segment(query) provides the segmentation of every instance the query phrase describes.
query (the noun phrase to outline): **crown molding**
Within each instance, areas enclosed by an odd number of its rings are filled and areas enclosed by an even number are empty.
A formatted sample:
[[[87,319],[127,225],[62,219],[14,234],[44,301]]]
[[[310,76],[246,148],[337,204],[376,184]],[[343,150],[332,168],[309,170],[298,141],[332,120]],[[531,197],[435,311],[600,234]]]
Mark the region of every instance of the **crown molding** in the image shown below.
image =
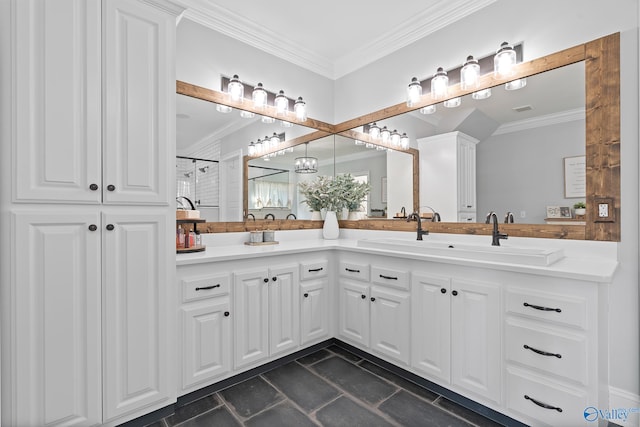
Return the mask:
[[[410,19],[399,28],[394,28],[363,46],[334,61],[265,28],[259,24],[205,0],[173,0],[186,8],[183,17],[282,59],[321,75],[334,80],[352,72],[455,22],[495,2],[497,0],[441,0],[428,9]]]
[[[506,123],[498,127],[492,135],[498,135],[516,132],[536,128],[580,120],[585,120],[585,108],[577,108],[579,109],[568,110],[563,112],[551,114],[523,120]]]

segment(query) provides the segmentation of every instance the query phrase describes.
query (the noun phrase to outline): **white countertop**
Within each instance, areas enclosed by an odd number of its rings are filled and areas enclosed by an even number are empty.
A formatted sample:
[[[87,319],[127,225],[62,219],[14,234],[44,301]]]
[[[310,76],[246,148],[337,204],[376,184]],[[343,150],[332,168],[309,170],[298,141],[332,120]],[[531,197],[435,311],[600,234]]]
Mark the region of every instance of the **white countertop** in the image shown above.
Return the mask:
[[[568,251],[564,258],[548,266],[536,266],[465,259],[446,256],[427,255],[382,249],[366,248],[357,246],[358,239],[348,236],[334,240],[323,240],[317,233],[292,235],[294,238],[280,239],[279,243],[274,245],[256,246],[244,245],[247,233],[232,233],[240,236],[227,236],[214,240],[204,241],[207,245],[206,251],[193,253],[177,254],[176,266],[213,262],[238,260],[325,250],[334,250],[352,252],[377,254],[419,260],[507,271],[605,283],[611,283],[619,262],[614,257],[595,254]],[[285,232],[278,232],[276,240],[283,236]]]

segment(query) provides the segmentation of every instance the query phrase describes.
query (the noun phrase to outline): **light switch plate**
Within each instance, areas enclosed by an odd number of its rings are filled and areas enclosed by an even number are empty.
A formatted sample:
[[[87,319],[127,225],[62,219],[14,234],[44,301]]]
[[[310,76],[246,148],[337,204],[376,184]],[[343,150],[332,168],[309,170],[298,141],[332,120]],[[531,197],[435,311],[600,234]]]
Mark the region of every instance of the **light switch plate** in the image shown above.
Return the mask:
[[[595,198],[594,201],[596,215],[595,216],[595,222],[615,222],[615,210],[613,200],[612,198]]]

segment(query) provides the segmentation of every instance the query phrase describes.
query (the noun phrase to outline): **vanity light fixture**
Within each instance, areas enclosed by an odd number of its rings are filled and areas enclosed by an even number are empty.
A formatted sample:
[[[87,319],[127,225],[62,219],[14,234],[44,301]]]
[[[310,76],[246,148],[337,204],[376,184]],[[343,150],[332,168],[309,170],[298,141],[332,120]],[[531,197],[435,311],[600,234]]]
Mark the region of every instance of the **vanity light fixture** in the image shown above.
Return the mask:
[[[394,130],[391,134],[390,139],[390,141],[393,147],[398,147],[400,146],[400,142],[401,136],[394,128]]]
[[[473,92],[471,95],[473,99],[477,100],[481,100],[489,98],[491,95],[491,88],[487,88],[479,91]]]
[[[260,109],[264,109],[267,104],[268,95],[266,91],[263,87],[262,83],[258,83],[255,87],[252,93],[252,97],[254,108]]]
[[[382,142],[384,143],[388,143],[391,135],[391,132],[388,130],[386,126],[384,126],[380,132],[380,137]]]
[[[365,145],[365,142],[360,140],[355,139],[355,141],[354,139],[355,145]]]
[[[262,116],[261,118],[261,122],[267,124],[271,124],[275,122],[275,119],[271,117],[267,116]]]
[[[422,87],[420,83],[417,78],[418,77],[413,77],[410,83],[407,88],[407,98],[406,102],[408,107],[412,106],[419,101],[422,96]]]
[[[441,99],[446,97],[448,92],[448,83],[449,79],[445,70],[441,67],[439,67],[433,77],[431,81],[431,96],[435,99]]]
[[[527,82],[526,78],[520,78],[522,79],[517,79],[512,81],[505,84],[505,89],[508,90],[518,90],[523,88],[526,86]]]
[[[434,104],[432,105],[426,106],[420,109],[419,112],[426,115],[429,114],[434,114],[436,111],[436,105]]]
[[[237,102],[242,102],[244,98],[244,85],[239,79],[238,75],[233,75],[233,77],[231,78],[227,87],[227,91],[229,95],[231,100]]]
[[[308,143],[305,143],[305,157],[299,157],[295,159],[295,172],[305,174],[313,173],[317,173],[318,169],[317,170],[318,164],[317,158],[313,157],[309,157],[307,151],[308,147]]]
[[[409,138],[404,132],[400,138],[400,147],[405,150],[409,148],[410,143]]]
[[[477,60],[471,55],[469,55],[460,72],[460,81],[461,89],[465,90],[477,88],[479,84],[480,70],[480,66]]]
[[[455,97],[457,98],[452,98],[448,100],[444,101],[443,105],[447,108],[455,108],[461,105],[461,98],[459,97]]]
[[[516,52],[514,48],[506,42],[503,42],[500,47],[497,51],[494,57],[494,75],[498,78],[502,78],[511,76],[514,72],[513,68],[516,63]]]
[[[281,141],[277,134],[274,132],[272,136],[269,138],[271,150],[277,148]]]
[[[240,110],[240,115],[242,118],[246,118],[249,119],[254,117],[255,115],[254,113],[249,111],[243,110],[241,112]]]
[[[262,154],[263,150],[263,145],[261,139],[258,139],[255,144],[255,155],[257,156]]]
[[[248,149],[248,155],[252,157],[256,155],[256,146],[254,142],[250,142]]]
[[[294,104],[294,112],[298,120],[303,122],[307,120],[307,110],[306,103],[303,99],[302,97],[298,97]]]
[[[216,104],[216,110],[221,113],[229,113],[232,111],[232,107],[220,104]]]
[[[288,98],[284,95],[284,91],[280,90],[278,94],[275,98],[274,104],[276,108],[276,114],[279,115],[286,115],[289,109],[289,102]]]
[[[293,123],[286,121],[282,120],[281,122],[281,126],[287,128],[293,127]]]

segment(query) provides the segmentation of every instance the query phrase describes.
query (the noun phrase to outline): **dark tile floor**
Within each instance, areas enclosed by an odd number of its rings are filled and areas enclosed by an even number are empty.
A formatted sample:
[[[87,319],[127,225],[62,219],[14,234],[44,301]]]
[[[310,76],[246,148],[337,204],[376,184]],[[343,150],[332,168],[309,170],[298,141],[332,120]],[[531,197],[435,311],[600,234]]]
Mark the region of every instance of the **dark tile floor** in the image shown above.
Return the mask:
[[[435,393],[431,392],[337,346],[333,345],[203,398],[178,409],[175,413],[149,427],[180,427],[243,426],[291,427],[318,426],[344,427],[364,426],[368,427],[385,426],[493,426],[499,425]]]

